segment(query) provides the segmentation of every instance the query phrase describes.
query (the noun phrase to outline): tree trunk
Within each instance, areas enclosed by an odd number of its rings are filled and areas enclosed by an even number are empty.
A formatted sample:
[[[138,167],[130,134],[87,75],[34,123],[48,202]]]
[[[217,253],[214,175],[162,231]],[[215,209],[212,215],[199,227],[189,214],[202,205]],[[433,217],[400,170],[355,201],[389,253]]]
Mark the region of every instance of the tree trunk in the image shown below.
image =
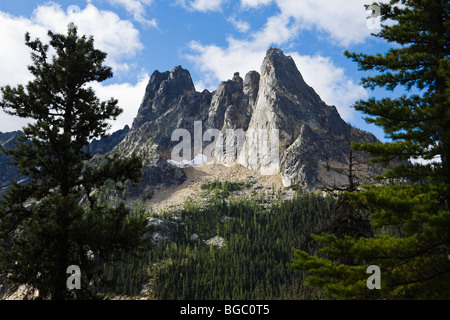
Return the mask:
[[[51,300],[65,300],[65,295],[67,276],[66,271],[68,266],[67,263],[67,247],[66,243],[61,243],[58,253],[58,256],[56,262],[56,271],[54,287],[53,286],[52,291]]]

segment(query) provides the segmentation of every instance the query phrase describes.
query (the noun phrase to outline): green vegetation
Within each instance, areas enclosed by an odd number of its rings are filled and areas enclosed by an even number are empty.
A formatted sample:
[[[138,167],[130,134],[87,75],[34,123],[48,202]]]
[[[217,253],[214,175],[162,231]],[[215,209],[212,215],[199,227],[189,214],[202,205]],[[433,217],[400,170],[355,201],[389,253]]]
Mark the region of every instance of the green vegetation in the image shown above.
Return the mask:
[[[111,296],[122,295],[134,297],[142,295],[155,299],[311,299],[324,297],[324,293],[303,286],[304,272],[294,271],[287,266],[293,258],[293,248],[303,245],[311,232],[325,224],[335,204],[333,197],[310,194],[299,194],[295,199],[283,201],[277,204],[272,204],[269,208],[262,206],[259,199],[232,199],[228,201],[211,197],[211,201],[205,209],[194,203],[187,203],[185,208],[179,212],[166,213],[165,218],[176,223],[178,227],[173,235],[173,241],[165,241],[150,248],[142,259],[127,257],[122,264],[105,265],[106,278],[119,280],[116,287],[105,291]],[[223,238],[225,244],[221,247],[204,242],[216,236]],[[144,288],[151,289],[146,293],[140,294]]]
[[[83,151],[90,139],[105,135],[108,120],[116,118],[120,113],[116,99],[101,103],[86,83],[105,80],[112,76],[111,69],[103,66],[105,54],[93,48],[93,38],[77,37],[76,28],[69,28],[67,36],[49,33],[56,55],[51,62],[47,58],[48,46],[27,36],[26,43],[32,51],[33,65],[29,68],[35,79],[24,86],[2,88],[1,107],[10,114],[37,120],[24,129],[23,143],[13,150],[3,151],[30,182],[25,185],[14,184],[5,193],[0,204],[0,277],[16,284],[27,283],[39,290],[42,298],[60,299],[125,296],[132,297],[142,296],[154,299],[315,299],[326,298],[349,299],[449,299],[450,294],[450,123],[449,2],[440,0],[393,0],[380,4],[382,21],[393,20],[375,36],[395,44],[384,54],[371,55],[345,52],[362,70],[379,72],[361,80],[364,86],[371,89],[383,87],[391,91],[402,85],[408,93],[399,98],[371,99],[355,103],[355,108],[368,115],[367,121],[383,128],[390,141],[353,145],[353,149],[372,153],[374,162],[396,164],[380,176],[378,185],[357,186],[351,154],[347,174],[349,181],[347,188],[328,190],[333,196],[302,192],[299,185],[291,187],[297,194],[292,200],[283,200],[272,186],[271,196],[253,191],[251,198],[229,196],[250,186],[246,183],[211,181],[200,186],[211,198],[205,205],[186,201],[184,209],[175,209],[150,217],[142,203],[125,204],[130,180],[136,181],[141,174],[142,162],[139,158],[108,157],[95,164],[91,156]],[[67,277],[66,268],[72,264],[80,266],[83,271],[83,290],[69,292],[65,287]],[[382,271],[380,290],[368,290],[366,269],[371,265],[377,265]],[[143,153],[154,154],[149,143]],[[150,192],[140,197],[144,201],[152,197]],[[327,170],[342,171],[327,164]],[[153,244],[142,240],[153,238]]]
[[[389,141],[385,142],[370,143],[353,146],[374,155],[373,161],[385,164],[395,161],[396,165],[379,177],[380,185],[364,186],[361,191],[349,190],[345,195],[355,210],[363,205],[369,213],[373,234],[358,238],[348,234],[338,235],[329,232],[315,236],[321,245],[320,255],[302,250],[297,250],[293,265],[295,269],[309,272],[308,283],[315,288],[321,288],[334,297],[342,299],[450,299],[450,69],[449,52],[450,28],[450,2],[438,0],[416,0],[404,1],[392,0],[388,3],[379,3],[382,21],[392,20],[396,23],[387,23],[375,36],[392,43],[392,48],[383,54],[371,55],[345,52],[346,56],[356,62],[361,70],[374,72],[362,80],[364,87],[372,89],[379,87],[393,90],[400,86],[405,88],[405,94],[398,98],[371,99],[356,102],[355,108],[367,115],[367,121],[383,128]],[[381,289],[370,292],[366,288],[367,270],[368,265],[377,265],[381,271]],[[409,159],[420,160],[414,164]]]
[[[202,184],[201,187],[202,190],[207,190],[211,191],[217,189],[230,192],[241,190],[243,188],[244,184],[243,182],[232,182],[228,181],[222,182],[218,180],[212,180],[214,181],[207,182]]]
[[[27,184],[21,185],[15,182],[2,196],[0,204],[0,273],[3,281],[15,284],[28,284],[39,290],[40,298],[53,300],[92,298],[92,293],[86,285],[79,290],[66,290],[67,268],[74,264],[82,270],[82,283],[94,283],[99,280],[99,262],[113,262],[123,251],[138,250],[142,243],[142,236],[146,231],[146,221],[144,215],[134,214],[122,202],[110,203],[108,198],[111,188],[121,190],[121,196],[126,197],[125,184],[130,181],[137,182],[141,175],[142,161],[136,156],[129,157],[109,156],[94,165],[93,156],[85,152],[85,148],[93,138],[105,137],[109,127],[108,121],[116,119],[122,111],[116,99],[100,102],[92,88],[86,86],[91,82],[101,82],[113,76],[110,68],[103,65],[107,54],[94,48],[94,38],[79,37],[75,26],[69,25],[67,35],[49,32],[50,44],[45,44],[26,35],[26,44],[31,50],[32,64],[29,69],[34,78],[26,85],[1,87],[0,107],[9,114],[34,120],[24,128],[16,146],[10,150],[2,149],[23,176],[28,177]],[[50,45],[55,52],[52,59],[48,59]],[[101,195],[101,189],[109,192]]]
[[[223,198],[225,198],[229,197],[230,193],[241,190],[250,186],[249,183],[245,183],[241,181],[237,182],[233,182],[229,181],[222,182],[216,179],[216,180],[206,182],[201,185],[201,189],[204,190],[209,191],[209,192],[213,191],[217,194],[216,195],[220,194]]]

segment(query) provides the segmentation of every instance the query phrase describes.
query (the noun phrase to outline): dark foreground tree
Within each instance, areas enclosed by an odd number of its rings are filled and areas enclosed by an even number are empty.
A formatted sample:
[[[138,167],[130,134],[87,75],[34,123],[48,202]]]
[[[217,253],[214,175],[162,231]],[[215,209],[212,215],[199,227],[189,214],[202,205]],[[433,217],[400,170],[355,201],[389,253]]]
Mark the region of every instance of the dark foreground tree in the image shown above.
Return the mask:
[[[8,281],[19,284],[28,284],[39,290],[41,297],[55,299],[89,298],[89,286],[98,280],[97,266],[120,256],[120,251],[138,248],[146,228],[145,217],[131,214],[124,204],[112,206],[98,203],[95,192],[110,179],[120,186],[128,180],[137,181],[141,174],[141,162],[135,155],[129,158],[109,157],[94,165],[91,156],[85,149],[91,139],[105,136],[109,126],[107,121],[115,119],[122,111],[118,106],[118,100],[99,101],[89,84],[94,81],[101,82],[113,76],[111,69],[103,65],[106,54],[94,48],[94,38],[79,37],[75,25],[69,25],[67,35],[48,33],[50,44],[43,44],[39,39],[31,40],[29,34],[26,35],[26,45],[31,49],[33,64],[28,67],[34,79],[25,86],[20,85],[14,88],[7,86],[0,89],[3,96],[0,105],[8,114],[31,119],[31,123],[24,129],[24,134],[16,148],[5,153],[12,158],[12,162],[28,180],[26,184],[13,183],[0,202],[0,274],[5,274]],[[67,267],[75,265],[81,269],[81,290],[67,290],[66,283],[68,278]],[[55,55],[48,57],[49,45],[54,49]]]
[[[375,75],[363,78],[362,83],[367,88],[383,87],[390,91],[400,86],[406,88],[406,94],[398,98],[371,99],[357,102],[354,108],[368,115],[367,121],[383,128],[391,142],[355,145],[357,149],[374,154],[374,161],[386,164],[395,159],[400,164],[379,177],[380,185],[366,187],[359,193],[347,194],[355,204],[363,204],[369,208],[375,233],[373,237],[335,239],[328,235],[322,239],[328,251],[338,255],[349,255],[362,265],[354,266],[337,263],[333,260],[321,258],[298,251],[293,267],[311,272],[310,284],[319,286],[337,298],[359,298],[367,296],[368,290],[366,280],[370,275],[366,273],[368,265],[377,265],[381,271],[381,290],[368,296],[375,298],[413,299],[417,298],[450,299],[450,122],[450,24],[449,19],[450,5],[448,0],[393,0],[386,4],[376,3],[381,10],[382,21],[391,20],[395,22],[384,26],[376,36],[394,44],[388,52],[374,55],[345,53],[365,71],[376,71]]]

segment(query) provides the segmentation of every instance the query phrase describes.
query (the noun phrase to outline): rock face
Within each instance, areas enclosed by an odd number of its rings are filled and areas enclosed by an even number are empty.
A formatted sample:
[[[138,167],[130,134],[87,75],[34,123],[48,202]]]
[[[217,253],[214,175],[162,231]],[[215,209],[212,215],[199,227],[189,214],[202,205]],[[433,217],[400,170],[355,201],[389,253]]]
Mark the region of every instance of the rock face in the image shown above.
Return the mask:
[[[293,59],[284,55],[280,49],[269,49],[262,65],[258,96],[253,114],[250,123],[250,128],[271,130],[275,128],[279,130],[279,148],[280,160],[279,167],[284,185],[289,186],[299,182],[305,189],[314,189],[333,182],[321,173],[323,168],[340,167],[345,167],[345,157],[349,154],[351,141],[377,141],[374,136],[360,132],[343,121],[334,106],[328,106],[304,80],[297,68]],[[247,157],[257,157],[256,165],[254,169],[265,169],[260,164],[264,163],[262,157],[265,155],[248,153]],[[368,160],[363,154],[358,154],[359,159]],[[245,165],[250,160],[243,158],[240,162]],[[337,179],[343,180],[344,176]]]
[[[247,168],[260,171],[264,174],[280,174],[284,185],[300,184],[305,190],[314,190],[323,186],[346,181],[345,171],[351,142],[376,141],[374,136],[354,128],[342,120],[336,108],[325,103],[310,86],[306,84],[293,59],[279,49],[270,48],[263,62],[260,72],[252,71],[243,78],[236,72],[231,80],[221,82],[214,92],[197,92],[188,71],[177,65],[172,71],[162,73],[155,71],[149,81],[141,106],[130,130],[113,151],[126,154],[137,152],[145,156],[146,172],[143,183],[149,186],[162,182],[168,184],[184,182],[184,170],[168,164],[175,154],[186,160],[191,160],[199,154],[211,155],[208,159],[223,163],[237,162]],[[368,156],[357,152],[358,162],[364,162],[363,175],[372,177],[376,169],[368,165]],[[184,148],[177,149],[182,141]]]
[[[90,144],[88,150],[91,154],[97,154],[101,155],[105,154],[109,152],[119,143],[123,140],[130,130],[129,126],[127,124],[124,128],[113,133],[109,136],[101,139],[94,139]]]
[[[175,235],[178,230],[182,225],[182,223],[174,222],[176,221],[165,220],[154,218],[148,218],[147,226],[151,229],[148,233],[143,236],[146,238],[151,238],[154,245],[158,245],[164,242],[169,242],[173,241]]]
[[[93,141],[89,147],[90,152],[101,156],[108,153],[116,153],[127,156],[136,152],[144,158],[144,172],[142,182],[134,191],[136,195],[151,194],[153,188],[159,184],[171,185],[183,183],[187,177],[180,163],[191,163],[194,158],[227,164],[236,162],[245,167],[269,175],[279,174],[285,187],[300,183],[304,190],[313,190],[328,185],[346,183],[347,160],[351,142],[377,141],[374,136],[354,128],[342,120],[336,108],[325,103],[310,86],[306,84],[293,59],[278,49],[270,48],[267,53],[259,72],[251,71],[243,78],[236,72],[231,80],[223,81],[214,92],[197,92],[188,71],[177,65],[172,71],[163,72],[155,71],[149,80],[140,108],[131,128],[126,127],[107,138]],[[369,178],[375,174],[376,168],[368,164],[368,156],[361,153],[354,153],[358,163],[365,163],[358,168],[359,176]],[[6,146],[15,138],[12,134],[0,134],[1,143]],[[2,173],[0,187],[11,177]],[[0,158],[1,166],[5,160]]]

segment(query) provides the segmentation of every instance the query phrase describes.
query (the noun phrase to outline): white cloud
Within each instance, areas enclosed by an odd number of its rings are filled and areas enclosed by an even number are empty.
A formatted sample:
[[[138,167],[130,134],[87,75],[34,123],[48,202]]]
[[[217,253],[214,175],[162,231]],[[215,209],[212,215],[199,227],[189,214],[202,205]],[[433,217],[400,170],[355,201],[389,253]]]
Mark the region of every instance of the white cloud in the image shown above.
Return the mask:
[[[367,18],[370,14],[365,9],[364,4],[370,4],[374,1],[368,0],[323,0],[319,1],[315,0],[276,0],[277,4],[281,11],[281,16],[288,17],[295,19],[302,29],[312,28],[324,32],[330,36],[330,39],[340,45],[345,46],[364,42],[373,30],[370,30],[367,26]]]
[[[287,4],[291,0],[286,0],[281,13],[268,18],[265,25],[259,30],[249,35],[247,39],[240,40],[233,37],[228,38],[226,48],[211,44],[203,44],[197,41],[191,41],[189,45],[190,53],[185,56],[203,73],[203,78],[196,83],[197,90],[206,88],[213,91],[217,86],[219,81],[230,79],[234,72],[239,72],[243,76],[252,69],[258,71],[269,46],[287,47],[295,40],[301,29],[305,27],[298,12],[301,6],[295,6],[301,1],[291,1],[291,7]],[[330,58],[322,55],[303,55],[297,52],[289,53],[294,59],[305,80],[319,95],[328,105],[335,105],[345,121],[352,121],[355,113],[351,106],[356,100],[366,98],[368,94],[365,89],[345,75],[345,70],[335,65]],[[314,4],[306,0],[310,4]]]
[[[267,5],[273,2],[271,1],[273,0],[241,0],[241,6],[244,8],[256,8]]]
[[[212,11],[210,12],[220,11],[222,10],[222,6],[225,2],[227,0],[187,0],[189,1],[183,0],[176,0],[175,4],[180,6],[184,8],[185,9],[192,11],[207,12]]]
[[[45,38],[47,33],[47,29],[35,24],[31,20],[21,17],[15,17],[0,11],[0,38],[4,45],[0,46],[0,76],[0,87],[9,84],[14,85],[27,80],[31,80],[31,75],[27,69],[27,64],[28,66],[31,62],[29,49],[25,46],[25,33],[28,31],[32,32],[36,37]]]
[[[334,65],[330,58],[317,55],[313,56],[301,55],[296,52],[286,53],[292,56],[306,83],[313,88],[328,105],[335,105],[343,119],[347,121],[354,120],[355,110],[351,107],[356,100],[368,98],[368,94],[365,89],[347,77],[343,68]]]
[[[365,9],[365,4],[372,4],[372,0],[303,0],[274,0],[281,11],[270,19],[280,19],[286,21],[293,20],[296,28],[291,30],[294,34],[304,29],[313,29],[328,35],[329,39],[335,43],[342,46],[347,46],[364,42],[370,35],[373,30],[369,29],[367,25],[367,18],[371,13]],[[246,9],[256,8],[271,4],[273,0],[241,0],[241,6]],[[385,2],[389,0],[381,0],[381,2]],[[272,30],[277,31],[273,27]]]
[[[235,71],[243,75],[251,70],[259,70],[264,57],[265,51],[256,49],[249,46],[242,46],[232,39],[229,39],[229,47],[224,49],[215,45],[203,45],[199,42],[193,41],[188,45],[192,52],[185,57],[192,62],[204,75],[202,80],[196,83],[196,88],[199,92],[206,88],[212,90],[216,89],[219,81],[231,79]]]
[[[259,70],[267,49],[271,45],[281,45],[294,38],[298,28],[295,24],[291,24],[289,19],[279,16],[273,16],[268,19],[265,25],[262,29],[250,34],[248,39],[243,40],[239,40],[232,37],[227,37],[228,47],[224,48],[214,45],[204,45],[197,41],[191,41],[188,46],[192,52],[191,54],[186,54],[186,58],[195,64],[198,69],[204,73],[204,78],[196,84],[201,89],[206,88],[212,91],[217,85],[218,81],[225,80],[231,78],[234,72],[239,72],[243,75],[250,70]]]
[[[134,56],[143,48],[143,44],[139,41],[139,31],[134,27],[132,23],[126,20],[121,20],[118,15],[110,11],[101,11],[92,4],[88,4],[85,9],[72,14],[68,14],[57,4],[53,3],[49,3],[39,7],[35,10],[31,19],[33,24],[61,33],[66,33],[68,23],[73,22],[77,25],[79,33],[94,37],[95,45],[98,49],[108,53],[106,64],[111,66],[116,71],[125,71],[129,70],[129,65],[124,61]]]
[[[19,84],[24,83],[32,79],[31,75],[26,67],[31,64],[30,54],[27,47],[24,45],[25,39],[25,33],[28,31],[33,32],[34,35],[40,38],[46,37],[47,31],[45,28],[35,25],[29,20],[22,17],[17,18],[0,11],[0,38],[5,45],[0,46],[0,87],[7,85],[15,86]],[[6,114],[0,108],[0,131],[6,132],[19,130],[29,122],[29,120],[11,116]]]
[[[274,15],[276,16],[269,17],[264,27],[260,30],[254,33],[251,38],[251,42],[256,46],[261,48],[265,48],[272,44],[280,45],[288,42],[295,39],[298,35],[299,30],[300,26],[296,21],[286,16],[282,15]]]
[[[123,113],[115,121],[111,122],[111,132],[121,129],[126,125],[131,126],[134,119],[137,114],[140,105],[149,79],[149,74],[143,73],[139,75],[136,84],[125,83],[105,85],[97,82],[89,84],[94,90],[97,96],[101,101],[105,101],[113,97],[119,101],[118,106],[123,109]]]
[[[249,23],[245,21],[241,20],[237,20],[234,16],[227,18],[227,21],[231,23],[236,29],[238,31],[242,33],[245,33],[249,31],[250,29],[251,28]]]
[[[108,53],[105,64],[111,66],[115,73],[130,70],[127,60],[134,57],[144,46],[139,39],[139,31],[128,21],[120,19],[115,13],[108,11],[101,11],[91,4],[87,5],[85,9],[78,11],[66,12],[57,4],[51,2],[44,5],[38,6],[30,18],[18,17],[0,11],[0,38],[5,45],[0,46],[0,87],[7,85],[15,86],[19,84],[25,84],[33,78],[26,67],[31,64],[29,48],[25,44],[24,34],[29,31],[32,38],[39,38],[44,42],[48,42],[47,32],[49,29],[55,32],[66,33],[68,24],[71,20],[78,26],[79,34],[93,35],[96,48]],[[122,126],[126,123],[131,124],[130,117],[134,117],[145,89],[143,78],[139,78],[138,84],[134,85],[128,84],[110,85],[102,90],[101,85],[96,87],[105,96],[118,98],[121,105],[125,110],[124,114],[115,126]],[[27,124],[28,120],[7,115],[0,109],[0,132],[19,130]]]
[[[111,4],[116,5],[122,6],[127,12],[131,14],[136,21],[146,26],[153,27],[158,27],[156,19],[151,19],[149,20],[145,18],[146,12],[145,6],[150,6],[153,2],[153,0],[108,0]]]
[[[336,106],[342,118],[347,121],[354,120],[355,111],[351,106],[356,100],[369,97],[367,91],[345,75],[345,71],[333,63],[329,57],[302,55],[296,52],[285,52],[285,54],[291,55],[294,60],[306,83],[312,87],[327,104]],[[203,79],[196,83],[196,89],[200,91],[205,88],[211,91],[216,89],[219,81],[230,79],[235,72],[239,72],[243,78],[248,71],[255,70],[260,72],[260,68],[267,50],[261,48],[252,46],[252,43],[247,43],[247,45],[239,44],[229,40],[229,45],[226,49],[213,45],[203,45],[198,42],[190,42],[190,48],[193,53],[187,56],[204,75]]]

